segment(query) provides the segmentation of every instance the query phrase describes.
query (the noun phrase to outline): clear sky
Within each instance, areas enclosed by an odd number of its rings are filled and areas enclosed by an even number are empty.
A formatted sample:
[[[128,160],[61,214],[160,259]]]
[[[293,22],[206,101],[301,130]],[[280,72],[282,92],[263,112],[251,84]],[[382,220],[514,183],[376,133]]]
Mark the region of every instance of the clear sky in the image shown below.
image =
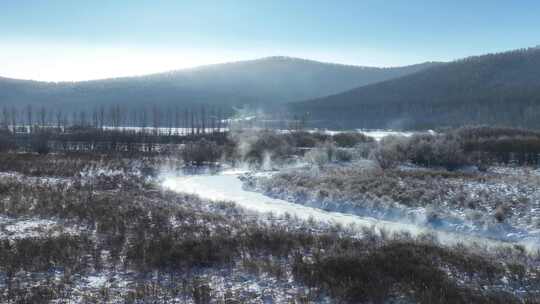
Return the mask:
[[[356,65],[387,66],[405,65],[427,61],[446,61],[473,55],[540,45],[540,1],[536,0],[331,0],[216,0],[212,1],[198,0],[153,0],[0,0],[0,76],[54,81],[65,80],[79,80],[150,73],[207,64],[278,55],[283,55]]]

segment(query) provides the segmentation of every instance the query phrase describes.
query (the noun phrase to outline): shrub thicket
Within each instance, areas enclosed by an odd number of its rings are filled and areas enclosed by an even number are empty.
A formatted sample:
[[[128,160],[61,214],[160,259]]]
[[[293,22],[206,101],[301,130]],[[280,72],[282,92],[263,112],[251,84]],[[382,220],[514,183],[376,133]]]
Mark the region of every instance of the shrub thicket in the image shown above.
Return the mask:
[[[338,147],[346,147],[350,148],[359,145],[357,144],[373,142],[376,141],[372,138],[362,133],[356,132],[341,132],[343,133],[338,133],[332,136],[332,139]]]
[[[73,177],[69,182],[35,183],[26,178],[0,178],[0,213],[14,218],[25,217],[54,218],[69,226],[74,224],[89,232],[75,235],[56,235],[1,242],[0,271],[6,273],[6,292],[0,294],[0,302],[63,299],[69,295],[71,280],[87,272],[99,271],[105,267],[110,271],[121,269],[142,273],[160,273],[168,277],[192,273],[198,269],[212,267],[235,267],[240,260],[268,266],[256,266],[282,277],[286,273],[276,266],[270,266],[268,261],[280,261],[291,270],[296,282],[312,287],[314,293],[327,293],[339,300],[354,303],[363,301],[382,302],[397,297],[403,297],[421,303],[462,303],[498,301],[515,302],[519,299],[512,295],[493,295],[493,291],[504,277],[511,281],[509,285],[516,284],[519,272],[519,285],[534,287],[538,272],[529,266],[530,259],[516,254],[506,259],[480,255],[462,248],[441,247],[433,243],[417,240],[404,236],[385,238],[367,230],[362,238],[352,237],[344,230],[337,228],[328,229],[316,226],[272,224],[253,220],[242,211],[226,203],[211,204],[196,197],[164,191],[146,182],[144,178],[126,173],[112,181],[109,176]],[[162,295],[170,295],[180,284],[161,285],[158,280],[154,288],[136,290],[125,295],[125,299],[158,299]],[[16,273],[43,271],[51,274],[37,284],[39,291],[18,283]],[[208,283],[192,281],[186,289],[191,299],[204,302],[211,296]],[[99,302],[108,302],[107,290],[93,291]],[[57,269],[64,269],[64,280],[61,287],[53,278]],[[206,286],[202,294],[192,292],[198,287]],[[507,267],[510,261],[519,267]],[[26,276],[27,281],[34,276]]]
[[[195,165],[200,165],[217,162],[221,158],[224,151],[222,147],[218,146],[215,142],[204,139],[200,139],[200,140],[184,144],[180,151],[181,156],[183,160],[186,164]]]

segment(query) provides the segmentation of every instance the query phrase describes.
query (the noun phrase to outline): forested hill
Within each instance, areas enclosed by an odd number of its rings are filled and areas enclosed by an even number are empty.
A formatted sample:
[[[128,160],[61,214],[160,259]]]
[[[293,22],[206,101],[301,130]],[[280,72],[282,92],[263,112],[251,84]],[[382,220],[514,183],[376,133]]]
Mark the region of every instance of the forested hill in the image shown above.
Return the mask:
[[[342,93],[318,99],[289,104],[294,113],[309,113],[311,121],[319,126],[335,127],[382,128],[428,128],[469,124],[489,124],[540,128],[540,48],[531,48],[508,52],[472,57],[441,65],[399,78],[371,85],[361,87]]]
[[[360,86],[403,76],[436,65],[431,63],[395,68],[377,68],[352,66],[324,63],[308,60],[285,57],[269,57],[263,59],[205,66],[201,67],[145,76],[100,80],[95,81],[51,83],[0,78],[0,105],[24,105],[29,104],[71,108],[92,107],[99,105],[139,106],[144,105],[171,106],[192,106],[196,104],[221,105],[272,104],[319,97],[337,93]]]

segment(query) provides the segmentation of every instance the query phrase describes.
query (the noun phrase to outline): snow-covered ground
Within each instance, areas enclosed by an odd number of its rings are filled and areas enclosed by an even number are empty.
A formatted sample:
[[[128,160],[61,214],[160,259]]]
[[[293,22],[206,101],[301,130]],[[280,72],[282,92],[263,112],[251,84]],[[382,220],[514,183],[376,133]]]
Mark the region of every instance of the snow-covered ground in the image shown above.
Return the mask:
[[[372,130],[362,129],[340,130],[318,129],[308,129],[305,131],[312,133],[320,133],[333,136],[334,135],[342,133],[355,132],[362,133],[373,138],[378,141],[387,136],[403,136],[407,137],[411,136],[415,134],[423,134],[425,133],[430,134],[434,134],[435,132],[431,130],[425,131],[415,131],[417,132],[409,131],[383,130]],[[286,133],[291,132],[290,130],[280,130],[281,133]]]
[[[72,235],[76,235],[80,232],[77,226],[66,226],[65,224],[53,219],[27,218],[13,218],[1,215],[0,216],[0,240],[7,239],[11,240],[16,239],[33,238],[47,236]]]
[[[16,172],[0,172],[0,178],[23,180],[30,183],[39,184],[37,183],[46,184],[69,183],[71,182],[71,179],[67,178],[60,177],[42,176],[27,176],[23,174]]]
[[[330,135],[334,135],[347,132],[359,132],[379,140],[387,136],[404,136],[408,137],[417,134],[425,133],[434,134],[435,132],[431,130],[425,131],[415,131],[417,132],[409,131],[385,130],[353,129],[347,130],[313,129],[306,129],[305,131],[312,133],[320,133]],[[192,131],[190,128],[158,127],[160,128],[148,127],[137,127],[129,126],[119,127],[105,126],[104,129],[109,130],[116,130],[136,132],[154,133],[156,132],[161,135],[174,134],[188,134]],[[230,130],[227,128],[206,128],[205,133],[220,132],[226,132]],[[281,133],[288,133],[292,130],[277,130]],[[252,127],[252,129],[256,130],[261,128]]]
[[[113,271],[109,269],[100,271],[81,274],[72,274],[68,284],[64,281],[65,275],[63,268],[59,268],[46,273],[29,273],[22,271],[16,274],[14,281],[19,283],[21,287],[37,286],[44,281],[66,288],[64,299],[59,299],[50,303],[86,303],[89,296],[104,303],[126,303],[126,297],[129,292],[133,292],[139,288],[152,288],[156,294],[146,293],[152,298],[144,299],[137,303],[156,303],[157,298],[159,303],[196,303],[193,298],[195,289],[204,289],[214,299],[219,299],[223,302],[234,300],[243,303],[261,304],[266,303],[295,303],[299,298],[309,294],[309,289],[293,280],[290,270],[284,269],[283,277],[279,278],[263,272],[255,273],[240,263],[232,268],[210,268],[196,270],[191,273],[180,273],[175,276],[165,275],[160,275],[156,272],[143,274],[130,271]],[[333,303],[330,299],[321,293],[314,299],[309,303]],[[5,288],[4,282],[0,279],[0,288]],[[100,294],[103,298],[95,297]]]
[[[357,131],[371,137],[375,138],[376,140],[380,140],[385,137],[388,136],[404,136],[408,137],[418,133],[420,132],[407,132],[401,131],[381,130],[360,130],[362,129],[358,130]],[[434,133],[431,129],[428,133]]]

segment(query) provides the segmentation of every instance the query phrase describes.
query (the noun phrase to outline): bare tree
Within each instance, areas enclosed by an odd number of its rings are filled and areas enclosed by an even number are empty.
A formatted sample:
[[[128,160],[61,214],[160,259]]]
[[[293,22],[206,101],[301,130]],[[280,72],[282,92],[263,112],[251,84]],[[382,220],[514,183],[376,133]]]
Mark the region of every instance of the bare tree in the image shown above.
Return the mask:
[[[71,126],[75,126],[78,125],[78,115],[76,111],[72,111],[74,112],[71,112]]]
[[[148,125],[147,124],[148,117],[147,116],[147,112],[145,107],[144,106],[141,110],[141,125],[143,133],[145,133]]]
[[[189,113],[188,109],[185,109],[184,112],[184,128],[183,126],[184,131],[184,135],[186,135],[188,134],[189,122]]]
[[[103,105],[101,105],[99,109],[98,119],[99,121],[99,127],[102,131],[105,123],[105,109]]]
[[[99,117],[97,108],[94,107],[92,111],[92,127],[94,128],[98,128],[99,124]]]
[[[180,112],[178,106],[175,106],[175,121],[174,125],[175,129],[175,132],[177,136],[181,134],[179,134],[180,122]]]
[[[2,110],[2,128],[6,130],[10,129],[9,128],[9,112],[6,106],[4,106]]]
[[[39,117],[38,118],[39,121],[38,122],[40,128],[45,128],[46,123],[47,113],[46,108],[43,106],[42,106],[39,111],[38,114]]]
[[[16,133],[15,132],[17,127],[17,125],[18,112],[15,106],[12,106],[11,109],[11,114],[10,116],[11,120],[12,132]]]
[[[26,112],[27,118],[28,132],[30,133],[32,132],[33,118],[33,110],[31,104],[27,105]]]
[[[155,105],[153,107],[153,126],[155,135],[158,135],[159,133],[159,129],[161,122],[161,112],[159,108]]]
[[[216,133],[216,116],[215,107],[211,107],[210,112],[210,124],[211,132],[212,134]]]
[[[137,108],[131,108],[129,112],[130,114],[129,122],[129,126],[135,127],[139,126],[138,119],[138,112]]]
[[[88,123],[87,122],[87,114],[86,110],[81,110],[79,113],[79,123],[81,127],[87,127]]]
[[[202,134],[205,134],[206,130],[206,110],[204,105],[202,105],[201,108],[201,122]]]
[[[110,120],[113,127],[116,131],[119,128],[120,124],[120,108],[117,104],[117,106],[112,106],[110,110]]]
[[[218,108],[217,119],[217,123],[218,133],[222,132],[223,118],[222,112],[222,108],[220,107]]]
[[[194,135],[195,133],[195,113],[192,109],[191,111],[191,135]]]
[[[56,123],[58,131],[59,132],[63,131],[62,130],[63,116],[62,110],[61,109],[57,109],[55,117],[56,117]]]
[[[173,113],[171,109],[169,107],[166,112],[166,121],[168,129],[168,136],[170,136],[172,135],[173,117]]]

